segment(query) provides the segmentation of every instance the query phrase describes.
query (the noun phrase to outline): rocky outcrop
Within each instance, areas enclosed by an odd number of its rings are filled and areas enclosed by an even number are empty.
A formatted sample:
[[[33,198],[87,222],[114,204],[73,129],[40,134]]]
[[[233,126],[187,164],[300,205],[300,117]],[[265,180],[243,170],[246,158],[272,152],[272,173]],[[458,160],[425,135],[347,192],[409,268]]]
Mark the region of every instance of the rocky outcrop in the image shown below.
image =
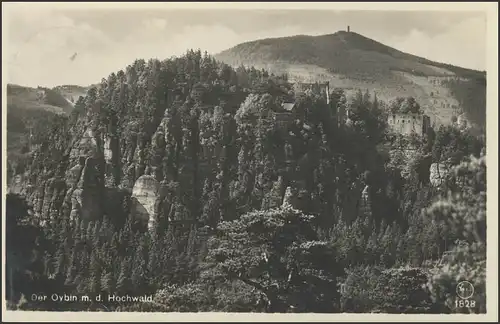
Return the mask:
[[[361,213],[365,215],[371,215],[372,212],[371,207],[371,193],[370,195],[371,187],[368,185],[366,185],[361,193],[360,208]]]
[[[349,186],[344,190],[349,190],[350,194],[346,196],[346,198],[343,203],[339,210],[340,216],[343,220],[350,221],[354,220],[353,216],[358,214],[360,207],[360,203],[362,195],[363,189],[365,188],[365,184],[359,179],[347,185]],[[337,197],[339,197],[341,192],[337,188]]]
[[[23,175],[19,174],[14,176],[9,185],[8,188],[9,193],[13,193],[20,194],[23,189]]]
[[[96,151],[97,147],[97,142],[91,128],[89,126],[84,132],[81,138],[73,148],[71,149],[70,158],[75,159],[84,156],[90,156]]]
[[[74,191],[70,192],[70,201],[71,205],[70,218],[72,220],[76,220],[80,218],[81,217],[82,201],[82,189],[75,189]]]
[[[444,180],[449,171],[449,166],[445,163],[432,163],[430,169],[430,183],[435,186],[439,186]]]
[[[111,146],[111,137],[107,137],[104,144],[104,158],[106,162],[107,163],[112,163],[113,152]]]
[[[34,215],[38,218],[42,217],[41,216],[41,212],[43,205],[43,194],[44,192],[43,187],[37,187],[29,198],[29,202],[30,200],[32,202]]]
[[[153,227],[155,225],[152,223],[157,223],[164,219],[168,219],[169,213],[172,209],[171,192],[168,182],[164,180],[160,182],[160,184],[156,200],[155,200],[153,220],[152,218],[148,224],[152,224],[149,226]]]
[[[125,165],[123,168],[123,178],[120,185],[120,188],[129,191],[131,194],[133,189],[135,182],[136,177],[135,172],[136,169],[134,164],[132,162],[131,164]]]
[[[106,137],[104,142],[104,146],[103,153],[105,165],[105,183],[106,187],[116,187],[120,184],[122,177],[122,172],[121,165],[122,167],[121,156],[119,139],[116,134],[111,134]]]
[[[293,197],[291,187],[287,187],[285,193],[283,200],[282,205],[283,208],[290,207],[292,207],[292,199]]]
[[[78,188],[82,189],[81,196],[81,217],[85,220],[94,220],[99,218],[102,214],[103,188],[104,188],[103,177],[103,173],[98,159],[90,157],[86,159],[80,180],[78,184]]]
[[[172,181],[163,180],[160,184],[160,188],[158,196],[155,207],[155,215],[154,222],[165,221],[178,221],[183,219],[178,215],[179,210],[179,202],[178,197],[180,193],[180,188],[179,183]]]
[[[57,178],[52,178],[47,181],[45,185],[41,209],[39,215],[42,220],[48,220],[52,218],[56,217],[61,207],[64,200],[66,190],[66,186],[65,179],[59,177]]]
[[[83,163],[75,166],[70,169],[66,172],[66,183],[69,188],[75,187],[77,186],[83,170],[85,161],[84,163],[84,160]]]
[[[163,158],[165,154],[166,143],[165,136],[163,129],[160,125],[157,130],[153,136],[152,141],[152,152],[151,161],[152,169],[151,171],[157,181],[163,181]]]
[[[111,78],[106,83],[90,89],[84,99],[80,101],[65,126],[59,128],[45,140],[38,154],[34,154],[28,175],[34,189],[30,192],[29,199],[40,217],[51,217],[55,215],[88,221],[101,219],[108,216],[119,218],[130,213],[154,227],[155,222],[164,220],[179,221],[199,219],[202,213],[201,202],[203,179],[208,178],[222,188],[213,192],[211,211],[215,219],[220,219],[217,213],[223,210],[232,217],[237,217],[236,205],[239,201],[229,199],[228,184],[237,171],[234,164],[236,153],[226,153],[226,148],[236,146],[237,126],[231,115],[246,97],[247,91],[237,92],[242,97],[232,100],[233,95],[227,95],[223,106],[220,93],[227,92],[226,86],[216,89],[210,84],[208,101],[196,102],[185,98],[192,83],[186,83],[184,93],[176,98],[171,88],[180,81],[166,65],[165,69],[137,64],[132,73],[140,72],[140,79],[127,75],[128,83],[122,78]],[[211,126],[202,127],[198,124],[201,114],[210,120]],[[210,138],[209,144],[201,143],[199,136],[204,131]],[[279,205],[283,188],[277,188],[280,194],[275,205]],[[160,193],[160,182],[167,189]],[[215,116],[206,111],[219,111]],[[207,148],[204,155],[201,148]]]
[[[152,175],[144,175],[139,177],[135,183],[132,192],[132,213],[135,218],[143,222],[148,224],[148,228],[152,228],[154,226],[155,218],[155,207],[159,194],[160,184]]]

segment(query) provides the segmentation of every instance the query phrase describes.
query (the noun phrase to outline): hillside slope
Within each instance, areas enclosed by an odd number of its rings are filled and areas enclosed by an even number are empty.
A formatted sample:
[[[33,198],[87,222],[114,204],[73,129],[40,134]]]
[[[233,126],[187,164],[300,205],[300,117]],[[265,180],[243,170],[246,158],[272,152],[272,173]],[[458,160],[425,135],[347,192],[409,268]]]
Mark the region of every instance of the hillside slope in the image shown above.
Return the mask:
[[[40,87],[36,88],[25,87],[20,85],[8,84],[7,87],[7,101],[9,110],[16,109],[40,109],[55,113],[67,113],[71,111],[73,107],[70,101],[66,99],[62,93],[56,89],[52,89]]]
[[[25,158],[31,152],[30,144],[34,145],[38,144],[38,136],[47,132],[52,126],[53,121],[66,117],[73,109],[74,104],[79,96],[84,96],[86,92],[86,87],[70,86],[55,87],[51,89],[42,87],[34,88],[11,84],[7,84],[7,140],[8,146],[7,150],[9,170],[8,175],[18,165],[22,164]],[[30,131],[31,133],[31,144],[29,141]]]
[[[91,86],[84,87],[76,85],[63,85],[53,88],[53,90],[56,90],[63,96],[72,103],[76,103],[76,102],[80,96],[85,96],[87,91],[90,87]]]
[[[243,65],[266,69],[276,73],[287,73],[292,80],[301,81],[329,81],[335,87],[343,88],[352,94],[357,89],[368,90],[384,100],[390,100],[399,96],[414,96],[436,124],[448,124],[453,116],[465,112],[469,120],[481,128],[485,125],[486,99],[485,73],[436,62],[402,52],[353,32],[341,31],[333,34],[318,36],[301,35],[281,38],[272,38],[243,43],[216,55],[217,59],[233,66]]]

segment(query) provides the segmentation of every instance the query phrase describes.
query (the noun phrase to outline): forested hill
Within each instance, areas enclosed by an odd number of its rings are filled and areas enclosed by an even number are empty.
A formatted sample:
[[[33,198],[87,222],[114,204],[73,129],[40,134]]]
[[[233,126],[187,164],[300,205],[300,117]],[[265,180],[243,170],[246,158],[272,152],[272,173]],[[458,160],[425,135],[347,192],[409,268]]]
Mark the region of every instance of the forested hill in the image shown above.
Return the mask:
[[[66,98],[65,94],[57,89],[41,88],[43,87],[33,88],[12,84],[7,84],[7,108],[7,160],[8,168],[7,175],[9,179],[18,168],[22,168],[24,162],[31,149],[30,145],[35,145],[39,143],[39,134],[44,134],[52,123],[52,120],[62,118],[74,108],[71,101]]]
[[[347,93],[354,93],[358,89],[367,89],[372,92],[376,92],[378,97],[385,100],[391,100],[399,96],[414,96],[437,124],[449,124],[452,116],[465,112],[468,119],[480,128],[485,127],[486,101],[486,74],[482,72],[436,62],[402,52],[354,32],[339,31],[333,34],[317,36],[298,35],[289,37],[264,39],[243,43],[217,54],[216,58],[236,67],[242,64],[270,70],[279,73],[288,73],[291,78],[311,80],[328,80],[337,87],[345,89]]]
[[[368,93],[360,93],[350,102],[341,90],[332,90],[330,104],[319,93],[294,94],[285,78],[252,68],[234,69],[199,51],[188,51],[184,56],[163,61],[139,60],[106,78],[77,101],[69,119],[56,121],[20,175],[23,194],[32,206],[32,217],[15,196],[9,196],[8,233],[28,233],[23,244],[20,235],[9,235],[9,270],[15,279],[7,289],[12,307],[27,307],[20,297],[38,293],[154,295],[154,303],[104,303],[108,310],[317,312],[392,310],[433,312],[446,306],[442,300],[433,303],[428,292],[421,292],[427,279],[423,269],[396,271],[404,279],[395,294],[377,290],[379,305],[359,303],[357,288],[346,297],[337,290],[338,280],[354,280],[364,266],[388,268],[405,264],[419,266],[436,261],[464,235],[459,227],[434,225],[432,213],[421,213],[442,191],[467,189],[468,199],[483,199],[484,157],[463,166],[476,184],[457,187],[453,170],[442,174],[442,186],[431,183],[430,166],[436,162],[451,167],[466,161],[471,154],[479,157],[483,144],[465,131],[448,126],[420,137],[404,138],[388,132],[382,102]],[[77,303],[27,303],[36,309],[86,309],[100,306]],[[292,113],[280,108],[283,97],[297,101]],[[417,290],[419,298],[401,299],[401,294],[413,297],[403,289]],[[410,156],[405,155],[407,144],[415,148]],[[349,122],[341,116],[349,108]],[[481,202],[466,205],[481,209]],[[412,100],[396,101],[405,105]],[[378,287],[395,287],[392,283]],[[389,273],[384,280],[393,280]]]
[[[43,87],[32,88],[8,83],[7,88],[7,161],[8,167],[7,176],[9,179],[13,174],[22,169],[27,157],[35,146],[39,145],[42,138],[49,130],[55,120],[64,119],[73,110],[73,106],[80,96],[85,96],[87,88],[79,86],[68,85],[51,88]]]
[[[43,87],[33,88],[12,84],[7,84],[7,97],[8,105],[13,109],[19,109],[42,110],[58,113],[67,113],[71,111],[73,107],[71,101],[67,99],[63,92],[56,88],[52,89]]]

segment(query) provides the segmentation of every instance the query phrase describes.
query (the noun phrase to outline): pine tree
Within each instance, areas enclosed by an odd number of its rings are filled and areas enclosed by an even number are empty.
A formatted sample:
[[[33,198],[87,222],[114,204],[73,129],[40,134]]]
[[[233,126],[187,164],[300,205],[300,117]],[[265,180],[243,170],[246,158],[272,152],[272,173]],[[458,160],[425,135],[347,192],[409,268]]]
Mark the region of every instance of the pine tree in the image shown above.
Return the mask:
[[[77,255],[73,249],[69,262],[68,267],[66,274],[66,278],[65,285],[72,285],[75,281],[78,272],[77,269],[78,263],[78,259]]]
[[[66,251],[64,247],[66,247],[64,243],[59,246],[59,247],[57,251],[56,256],[55,275],[64,275],[66,272],[66,268],[68,260],[68,256]]]
[[[101,280],[100,273],[96,273],[89,278],[89,292],[93,294],[97,294],[101,292]]]
[[[101,272],[102,267],[99,259],[99,252],[94,250],[91,254],[90,259],[90,265],[89,263],[90,269],[90,274],[93,276],[99,276]]]
[[[111,294],[115,292],[116,281],[112,271],[108,272],[105,272],[101,278],[101,289],[109,294]]]
[[[148,250],[148,240],[146,236],[141,236],[138,240],[132,264],[133,264],[131,278],[132,284],[138,291],[142,291],[146,288],[146,284],[152,279],[147,277],[148,273],[147,269],[148,263],[147,259],[149,255]]]
[[[100,235],[100,221],[96,221],[93,228],[92,232],[91,241],[93,248],[96,249],[100,247],[101,238]]]
[[[119,232],[114,232],[112,237],[108,251],[109,252],[108,255],[109,255],[111,260],[115,260],[119,257],[120,253],[120,249]]]
[[[383,251],[380,257],[380,261],[383,265],[388,266],[390,266],[392,257],[391,252],[391,246],[392,234],[391,225],[387,226],[381,239],[380,243],[383,249],[382,251]]]
[[[93,221],[89,221],[86,229],[84,233],[85,233],[85,238],[86,242],[91,243],[93,242],[93,238],[95,222]]]
[[[368,259],[369,263],[374,264],[379,259],[378,252],[378,245],[376,229],[374,227],[371,234],[368,239],[367,244],[366,250],[365,254]]]
[[[189,275],[189,255],[186,253],[180,253],[175,259],[174,277],[174,281],[180,284],[185,284]]]
[[[147,274],[148,280],[151,286],[155,287],[159,287],[161,282],[160,279],[159,272],[163,269],[160,255],[161,247],[160,235],[156,232],[152,234],[151,240],[151,244],[149,248],[149,253],[147,270]]]
[[[86,244],[82,250],[78,253],[79,261],[78,260],[79,267],[76,269],[78,270],[78,274],[82,275],[82,277],[87,278],[90,272],[90,267],[91,247]]]
[[[286,207],[282,209],[252,212],[243,216],[238,220],[229,222],[221,229],[223,235],[215,237],[211,240],[207,260],[219,273],[223,273],[228,280],[235,280],[250,285],[266,297],[269,302],[268,312],[283,312],[292,305],[301,312],[314,311],[323,312],[327,309],[331,311],[337,308],[340,297],[336,287],[336,277],[343,274],[337,264],[335,252],[330,245],[324,242],[316,241],[317,237],[315,232],[311,226],[310,218],[297,211]]]
[[[122,262],[120,268],[120,272],[118,276],[116,286],[116,290],[121,293],[126,293],[130,291],[132,291],[132,286],[130,276],[130,258],[126,257]]]

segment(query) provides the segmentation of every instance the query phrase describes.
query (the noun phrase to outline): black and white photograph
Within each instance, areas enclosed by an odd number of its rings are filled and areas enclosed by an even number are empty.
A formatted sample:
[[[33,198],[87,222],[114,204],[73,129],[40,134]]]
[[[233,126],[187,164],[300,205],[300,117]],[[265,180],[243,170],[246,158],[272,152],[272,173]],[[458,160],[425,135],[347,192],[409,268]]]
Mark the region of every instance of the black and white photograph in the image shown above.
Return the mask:
[[[498,4],[469,5],[469,10],[455,10],[452,3],[442,9],[394,10],[389,6],[326,7],[282,5],[245,7],[220,3],[176,7],[167,3],[143,4],[47,3],[2,3],[3,169],[3,309],[13,314],[72,312],[188,313],[281,314],[334,314],[494,315],[498,321],[498,272],[486,272],[491,261],[497,267],[497,222],[497,198],[486,190],[496,193],[497,143],[486,124],[496,126],[497,97],[488,97],[491,73],[491,47],[488,35],[492,11],[498,15]]]

